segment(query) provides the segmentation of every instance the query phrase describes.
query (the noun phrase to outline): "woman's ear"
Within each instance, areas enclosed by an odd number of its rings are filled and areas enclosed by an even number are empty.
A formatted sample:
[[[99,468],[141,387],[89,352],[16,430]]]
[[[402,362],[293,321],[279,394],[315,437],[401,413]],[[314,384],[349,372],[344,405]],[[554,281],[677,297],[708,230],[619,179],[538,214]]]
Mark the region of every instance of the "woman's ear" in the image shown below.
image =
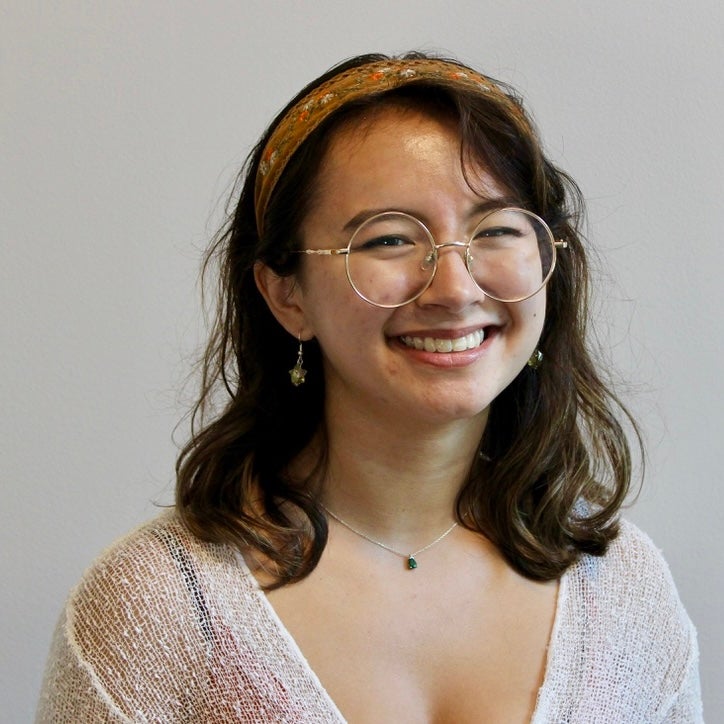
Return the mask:
[[[254,276],[257,287],[277,321],[294,337],[302,339],[309,336],[303,310],[299,303],[300,291],[294,275],[280,276],[269,267],[262,262],[257,261],[254,266]]]

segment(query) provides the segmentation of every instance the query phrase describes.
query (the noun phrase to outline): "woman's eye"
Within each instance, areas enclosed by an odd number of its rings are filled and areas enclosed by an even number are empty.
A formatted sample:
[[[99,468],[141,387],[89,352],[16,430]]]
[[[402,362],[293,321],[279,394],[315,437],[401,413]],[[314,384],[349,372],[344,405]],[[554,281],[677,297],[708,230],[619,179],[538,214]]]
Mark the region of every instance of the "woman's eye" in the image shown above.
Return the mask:
[[[414,244],[414,242],[407,238],[395,235],[385,235],[366,240],[361,246],[361,248],[366,249],[393,248],[398,248],[407,245]]]
[[[489,227],[491,228],[480,229],[474,238],[489,238],[512,237],[518,237],[522,236],[522,232],[520,230],[510,227]]]

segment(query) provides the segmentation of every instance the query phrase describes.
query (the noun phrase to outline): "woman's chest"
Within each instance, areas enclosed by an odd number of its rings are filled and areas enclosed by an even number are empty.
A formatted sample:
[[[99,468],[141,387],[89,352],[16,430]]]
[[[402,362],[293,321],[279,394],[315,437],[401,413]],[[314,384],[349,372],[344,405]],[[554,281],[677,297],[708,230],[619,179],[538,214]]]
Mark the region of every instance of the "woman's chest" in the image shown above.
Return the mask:
[[[339,580],[321,573],[306,582],[272,593],[269,600],[324,688],[346,718],[352,722],[482,722],[529,722],[545,672],[546,652],[555,613],[557,585],[536,583],[502,575],[485,587],[479,581],[453,577],[440,586],[419,576],[422,571],[401,574],[418,577],[413,584],[398,586],[375,575]]]

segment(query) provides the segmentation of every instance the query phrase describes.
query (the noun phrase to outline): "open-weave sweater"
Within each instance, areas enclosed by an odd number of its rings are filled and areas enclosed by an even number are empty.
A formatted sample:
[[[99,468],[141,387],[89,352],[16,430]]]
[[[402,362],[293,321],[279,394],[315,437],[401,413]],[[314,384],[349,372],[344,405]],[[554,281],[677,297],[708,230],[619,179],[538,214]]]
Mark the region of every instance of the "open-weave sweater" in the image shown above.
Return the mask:
[[[54,637],[37,716],[37,722],[339,722],[345,721],[239,555],[230,548],[204,543],[188,533],[173,513],[165,513],[115,544],[94,563],[69,598]],[[677,595],[667,565],[647,537],[625,521],[620,534],[604,557],[584,556],[563,575],[559,588],[556,617],[549,644],[545,678],[538,695],[533,723],[590,723],[702,722],[696,633]]]

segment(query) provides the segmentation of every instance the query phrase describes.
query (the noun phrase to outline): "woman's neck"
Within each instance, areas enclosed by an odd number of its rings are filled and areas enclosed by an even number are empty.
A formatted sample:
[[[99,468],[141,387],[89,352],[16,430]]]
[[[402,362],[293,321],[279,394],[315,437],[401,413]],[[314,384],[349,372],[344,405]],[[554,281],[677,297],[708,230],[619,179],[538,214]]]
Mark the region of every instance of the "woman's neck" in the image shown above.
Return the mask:
[[[459,491],[466,480],[478,450],[487,415],[442,425],[423,426],[416,420],[406,424],[360,423],[360,417],[342,414],[328,423],[327,441],[329,450],[328,465],[322,493],[322,503],[345,521],[364,529],[367,534],[388,538],[419,540],[450,524],[454,517],[454,504]]]

